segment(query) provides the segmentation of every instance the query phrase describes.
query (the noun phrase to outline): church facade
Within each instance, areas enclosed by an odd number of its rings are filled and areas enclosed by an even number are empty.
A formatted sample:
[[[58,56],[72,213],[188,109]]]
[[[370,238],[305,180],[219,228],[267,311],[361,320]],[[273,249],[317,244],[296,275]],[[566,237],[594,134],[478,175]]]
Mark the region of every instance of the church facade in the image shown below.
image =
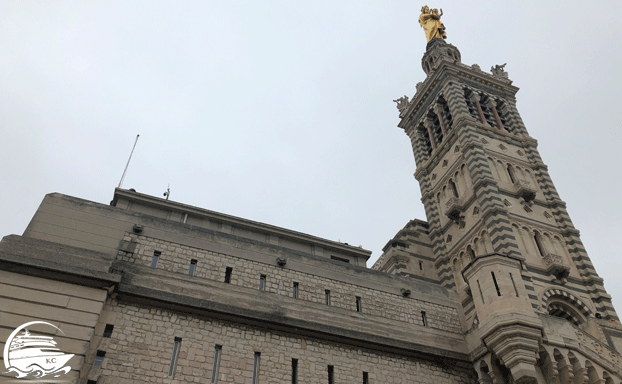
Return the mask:
[[[412,99],[399,99],[400,125],[412,143],[427,221],[412,220],[388,242],[374,267],[365,267],[371,253],[362,248],[118,188],[109,205],[55,193],[46,195],[23,235],[4,236],[0,244],[0,351],[13,330],[29,321],[46,321],[63,331],[53,334],[60,350],[73,355],[70,372],[49,382],[101,383],[414,383],[601,383],[622,383],[622,326],[606,292],[537,151],[537,141],[529,135],[515,106],[517,89],[500,65],[488,72],[461,63],[459,50],[441,38],[432,38],[421,61],[426,76]],[[47,334],[46,329],[35,324],[29,331]],[[2,374],[0,380],[18,382],[12,375]]]

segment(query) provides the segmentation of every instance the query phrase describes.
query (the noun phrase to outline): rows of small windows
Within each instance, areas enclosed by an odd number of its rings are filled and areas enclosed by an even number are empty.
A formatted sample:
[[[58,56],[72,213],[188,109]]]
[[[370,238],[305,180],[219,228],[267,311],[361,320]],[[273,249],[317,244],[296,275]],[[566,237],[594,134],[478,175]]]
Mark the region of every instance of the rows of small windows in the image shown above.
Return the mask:
[[[223,353],[223,345],[215,345],[214,352],[214,358],[210,383],[217,383],[219,379],[218,374]],[[173,378],[174,376],[182,340],[181,338],[175,337],[174,339],[171,357],[168,372],[168,377]],[[255,351],[253,359],[252,384],[258,384],[260,376],[261,352]],[[298,359],[292,357],[290,375],[292,384],[298,384],[299,368]],[[335,384],[335,365],[327,365],[326,375],[328,384]],[[368,372],[362,371],[361,380],[363,384],[370,384]]]
[[[528,182],[534,189],[537,187],[537,183],[532,171],[528,168],[515,165],[508,162],[499,160],[489,156],[488,159],[491,171],[496,180],[507,182],[514,185],[518,180]]]
[[[259,291],[265,291],[267,280],[267,275],[260,274],[259,279]],[[225,270],[224,283],[231,283],[233,268],[231,267],[226,267]],[[156,268],[161,255],[161,251],[155,251],[152,259],[151,268]],[[359,296],[355,296],[355,307],[357,312],[362,312],[362,298]],[[292,298],[298,298],[299,286],[299,282],[293,282],[292,289]],[[189,276],[193,276],[197,266],[197,260],[192,259],[189,268]],[[324,295],[324,303],[329,306],[331,305],[330,299],[331,295],[330,290],[326,289]]]

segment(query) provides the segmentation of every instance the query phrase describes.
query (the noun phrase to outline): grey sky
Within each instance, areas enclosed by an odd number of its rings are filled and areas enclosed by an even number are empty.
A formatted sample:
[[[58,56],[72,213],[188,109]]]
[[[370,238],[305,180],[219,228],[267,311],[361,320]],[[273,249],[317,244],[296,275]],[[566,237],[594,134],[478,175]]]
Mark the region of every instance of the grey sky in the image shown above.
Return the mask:
[[[420,64],[426,41],[417,20],[422,4],[409,1],[325,1],[61,2],[4,1],[0,3],[0,216],[0,236],[22,233],[45,193],[58,192],[108,204],[118,183],[136,134],[141,136],[123,187],[160,197],[170,182],[173,200],[372,249],[372,265],[384,244],[412,218],[425,219],[409,140],[399,127],[394,98],[415,93],[415,84],[425,78]],[[620,146],[622,37],[620,1],[589,3],[576,1],[550,2],[445,1],[426,5],[443,8],[449,42],[460,48],[464,64],[478,63],[484,70],[503,62],[518,91],[518,108],[531,135],[540,142],[539,149],[558,190],[617,309],[622,312],[622,262],[617,245],[622,229]]]

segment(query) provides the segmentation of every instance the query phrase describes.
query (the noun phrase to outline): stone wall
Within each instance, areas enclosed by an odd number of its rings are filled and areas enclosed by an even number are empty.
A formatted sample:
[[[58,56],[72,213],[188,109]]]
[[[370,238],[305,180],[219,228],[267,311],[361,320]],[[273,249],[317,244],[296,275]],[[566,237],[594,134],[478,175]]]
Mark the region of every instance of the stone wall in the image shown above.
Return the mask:
[[[238,325],[224,321],[207,319],[113,300],[109,300],[105,309],[115,328],[106,346],[107,353],[101,368],[100,384],[116,383],[120,384],[144,382],[155,383],[190,382],[210,384],[216,345],[222,346],[217,382],[236,383],[251,383],[255,353],[260,351],[259,383],[291,383],[292,359],[298,359],[298,383],[327,383],[327,366],[333,364],[335,383],[363,383],[363,372],[368,372],[370,383],[433,383],[437,384],[476,383],[469,369],[459,368],[455,365],[378,352],[344,344],[299,337],[283,333],[266,331],[259,328]],[[181,346],[173,378],[168,377],[175,338],[181,338]]]
[[[198,279],[208,279],[224,282],[226,267],[233,268],[231,284],[254,289],[259,289],[261,274],[266,276],[265,292],[292,297],[293,282],[298,282],[298,299],[324,304],[326,290],[330,290],[330,306],[356,311],[356,297],[361,297],[361,311],[366,314],[415,324],[423,326],[422,311],[427,317],[427,326],[454,333],[461,333],[461,326],[456,308],[417,299],[417,292],[413,292],[413,296],[406,300],[400,295],[391,293],[320,276],[282,268],[274,265],[248,260],[152,238],[128,233],[124,240],[138,242],[134,254],[119,251],[118,259],[145,266],[151,266],[155,250],[161,252],[156,268],[175,273],[188,275],[190,264],[193,259],[198,261],[194,277]]]

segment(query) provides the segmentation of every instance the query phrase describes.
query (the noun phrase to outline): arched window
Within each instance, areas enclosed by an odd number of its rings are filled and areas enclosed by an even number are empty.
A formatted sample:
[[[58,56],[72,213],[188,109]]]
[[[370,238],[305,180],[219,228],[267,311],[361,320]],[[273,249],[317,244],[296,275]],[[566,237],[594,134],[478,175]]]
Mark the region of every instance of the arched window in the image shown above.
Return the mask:
[[[537,249],[541,256],[545,256],[546,252],[545,251],[544,244],[543,244],[541,235],[536,231],[535,233],[534,231],[534,239]]]
[[[516,181],[515,173],[513,168],[512,165],[508,164],[507,167],[507,171],[510,178],[511,183],[514,184]]]
[[[474,251],[471,246],[470,244],[468,247],[467,245],[467,253],[469,256],[472,261],[476,256]]]
[[[454,197],[459,198],[459,196],[457,188],[453,180],[450,180],[449,183],[449,185],[453,194]]]

